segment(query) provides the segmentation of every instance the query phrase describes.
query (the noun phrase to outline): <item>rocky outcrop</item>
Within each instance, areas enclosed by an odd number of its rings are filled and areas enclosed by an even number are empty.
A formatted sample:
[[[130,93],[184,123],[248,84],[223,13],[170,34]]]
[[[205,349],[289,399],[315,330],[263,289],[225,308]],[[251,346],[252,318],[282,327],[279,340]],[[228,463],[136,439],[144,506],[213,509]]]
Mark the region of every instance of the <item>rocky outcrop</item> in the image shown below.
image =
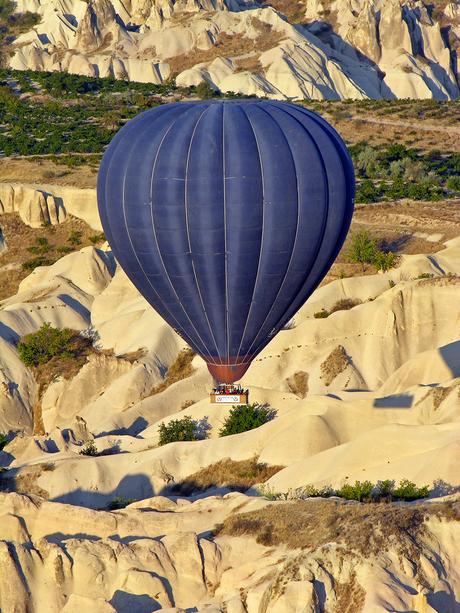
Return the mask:
[[[316,545],[303,549],[271,544],[272,531],[278,531],[277,518],[287,519],[283,503],[233,494],[191,502],[183,500],[175,502],[161,497],[151,498],[114,513],[89,510],[12,494],[0,494],[1,521],[0,526],[0,605],[4,611],[40,610],[73,612],[148,611],[163,610],[179,612],[192,609],[198,612],[260,612],[261,608],[268,613],[289,613],[295,611],[317,611],[321,603],[328,611],[339,613],[352,606],[354,611],[376,613],[390,610],[454,611],[459,594],[459,557],[456,545],[460,536],[457,499],[447,500],[431,513],[428,507],[388,511],[393,522],[381,535],[386,520],[370,507],[366,521],[353,525],[358,515],[354,505],[341,505],[339,531],[330,512],[338,502],[312,501],[304,504],[315,524]],[[211,530],[236,512],[276,518],[260,545],[250,535],[210,537]],[[326,545],[321,544],[329,532],[331,538]],[[248,527],[241,519],[241,534]],[[308,533],[307,524],[300,529]]]
[[[64,222],[68,213],[83,220],[96,230],[103,230],[97,210],[96,189],[82,189],[70,186],[52,185],[32,185],[12,183],[0,183],[0,214],[4,213],[17,212],[24,223],[32,227],[40,227],[44,224],[54,225]]]
[[[55,225],[64,221],[66,217],[66,210],[59,201],[52,195],[37,189],[26,187],[20,185],[0,184],[0,214],[4,213],[17,212],[25,224],[35,228],[48,224]]]
[[[66,0],[65,8],[61,0],[20,0],[18,7],[39,12],[44,18],[34,30],[18,37],[16,50],[9,63],[16,69],[61,70],[92,76],[110,77],[157,83],[175,76],[179,85],[195,85],[204,80],[223,92],[231,91],[252,95],[294,99],[393,98],[424,98],[453,99],[459,96],[457,50],[460,38],[457,4],[451,3],[435,13],[420,1],[396,0],[336,0],[330,7],[316,0],[306,2],[305,23],[294,25],[272,8],[234,0],[135,0],[128,2],[117,0]]]

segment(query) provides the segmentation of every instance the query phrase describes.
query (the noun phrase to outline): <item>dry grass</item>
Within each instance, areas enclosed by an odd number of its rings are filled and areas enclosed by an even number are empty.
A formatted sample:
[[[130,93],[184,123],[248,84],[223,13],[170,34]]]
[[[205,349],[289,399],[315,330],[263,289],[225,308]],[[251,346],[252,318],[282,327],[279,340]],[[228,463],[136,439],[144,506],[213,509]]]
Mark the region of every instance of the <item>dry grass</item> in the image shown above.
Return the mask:
[[[282,33],[274,31],[269,24],[263,22],[256,18],[252,18],[252,24],[260,33],[256,38],[252,39],[247,37],[240,33],[231,35],[224,32],[220,33],[214,45],[210,49],[204,50],[195,49],[192,53],[183,54],[167,59],[171,72],[173,76],[200,63],[207,63],[211,62],[218,57],[226,58],[230,58],[255,51],[259,55],[265,51],[277,45],[283,37]],[[243,60],[237,62],[238,67],[242,70],[245,64]],[[255,58],[251,58],[251,66],[256,66],[258,62]]]
[[[8,476],[8,472],[0,477],[0,491],[6,491],[15,492],[19,494],[34,495],[46,500],[49,499],[49,493],[38,485],[37,482],[38,478],[46,471],[52,471],[55,467],[53,463],[41,463],[26,468],[17,473],[12,476]]]
[[[345,298],[339,300],[330,308],[329,313],[331,314],[335,312],[345,310],[349,310],[363,302],[359,299]]]
[[[154,395],[164,391],[173,384],[190,376],[193,372],[192,362],[195,355],[192,349],[188,348],[181,351],[175,360],[168,369],[165,379],[151,390],[150,395]]]
[[[293,24],[305,22],[306,2],[301,0],[270,0],[264,4],[270,6],[287,17],[288,21]]]
[[[382,105],[371,101],[337,102],[324,102],[304,103],[322,114],[339,132],[346,141],[351,144],[361,141],[365,141],[374,146],[393,142],[397,142],[426,151],[437,149],[445,151],[460,152],[460,140],[458,136],[458,132],[437,130],[437,126],[457,125],[460,115],[460,108],[455,102],[443,105],[438,103],[435,110],[436,116],[432,116],[433,110],[432,101],[413,101],[409,103],[404,101],[397,101]],[[403,126],[396,124],[403,121]]]
[[[366,556],[386,551],[394,544],[402,551],[410,551],[410,559],[417,558],[417,538],[426,530],[425,522],[428,517],[436,517],[451,521],[460,521],[460,501],[456,500],[434,503],[426,503],[406,505],[391,503],[379,503],[373,504],[351,503],[335,500],[309,500],[290,503],[274,503],[260,510],[231,516],[215,531],[215,535],[248,536],[255,538],[258,543],[267,546],[285,545],[291,549],[317,549],[329,543],[339,543]]]
[[[320,366],[321,374],[321,378],[326,386],[329,386],[337,376],[345,370],[350,363],[350,358],[342,345],[338,345],[329,355],[326,359]]]
[[[284,468],[283,466],[270,466],[263,463],[259,463],[257,457],[248,460],[240,461],[234,461],[228,458],[223,459],[191,475],[181,482],[176,484],[173,488],[173,492],[184,495],[190,495],[194,492],[201,492],[214,487],[227,487],[237,491],[244,491],[258,483],[262,483]]]
[[[286,380],[290,391],[295,394],[301,398],[305,398],[308,393],[308,384],[309,376],[307,372],[303,371],[298,371]]]
[[[25,158],[3,158],[0,167],[0,182],[12,182],[23,183],[26,177],[27,183],[46,184],[51,183],[59,185],[65,185],[74,186],[80,188],[96,188],[97,166],[90,164],[74,167],[68,167],[57,163],[48,157],[44,156],[34,156]]]
[[[416,402],[415,406],[417,406],[429,398],[431,398],[432,402],[432,406],[434,411],[438,410],[441,404],[446,400],[449,395],[453,390],[455,386],[453,385],[448,387],[441,387],[441,386],[429,389],[425,395]],[[460,393],[460,387],[459,389],[459,395]]]
[[[34,246],[39,238],[46,238],[51,246],[50,250],[44,257],[53,262],[64,255],[56,250],[61,247],[68,247],[75,251],[92,244],[89,237],[98,233],[83,221],[69,216],[62,224],[40,228],[32,228],[24,224],[17,213],[0,214],[0,225],[7,244],[8,249],[0,255],[0,301],[17,293],[20,282],[32,272],[23,269],[21,265],[37,256],[28,251],[28,248]],[[81,232],[81,244],[73,247],[69,242],[69,237],[72,232]]]

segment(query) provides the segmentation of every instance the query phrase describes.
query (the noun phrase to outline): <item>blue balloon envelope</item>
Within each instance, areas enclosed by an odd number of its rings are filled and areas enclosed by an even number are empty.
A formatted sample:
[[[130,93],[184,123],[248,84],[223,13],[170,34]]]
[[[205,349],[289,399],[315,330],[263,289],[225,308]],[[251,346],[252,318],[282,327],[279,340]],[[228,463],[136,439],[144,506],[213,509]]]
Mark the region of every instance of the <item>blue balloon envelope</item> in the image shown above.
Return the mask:
[[[256,356],[292,317],[320,283],[334,261],[344,241],[351,222],[354,198],[354,169],[345,145],[334,129],[318,115],[295,104],[265,100],[211,101],[170,103],[142,113],[125,125],[115,136],[102,159],[98,180],[99,211],[106,237],[121,267],[149,303],[207,363],[210,371],[219,382],[228,383],[239,380]]]

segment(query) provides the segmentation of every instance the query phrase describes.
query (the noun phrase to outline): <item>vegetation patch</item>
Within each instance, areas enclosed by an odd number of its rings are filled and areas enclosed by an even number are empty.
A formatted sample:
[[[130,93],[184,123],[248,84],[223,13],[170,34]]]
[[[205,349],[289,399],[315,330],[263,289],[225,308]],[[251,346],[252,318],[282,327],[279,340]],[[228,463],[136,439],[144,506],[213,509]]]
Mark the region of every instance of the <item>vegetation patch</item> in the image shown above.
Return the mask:
[[[259,463],[257,456],[248,460],[238,461],[234,461],[228,458],[223,459],[189,476],[184,480],[174,485],[171,489],[171,493],[188,496],[194,493],[202,492],[214,487],[226,487],[236,491],[245,491],[256,484],[265,482],[275,474],[284,468],[283,466],[271,466],[264,463]]]
[[[47,462],[24,468],[19,472],[15,469],[8,470],[0,476],[0,491],[15,492],[19,494],[34,495],[47,500],[49,497],[49,493],[38,485],[37,481],[43,472],[52,471],[56,468],[52,462]]]
[[[374,146],[364,142],[359,142],[349,148],[357,173],[356,203],[371,203],[383,200],[395,200],[406,198],[414,200],[437,201],[444,197],[454,197],[459,188],[458,175],[460,171],[460,155],[456,153],[445,154],[435,151],[427,153],[408,147],[402,143],[398,142],[383,146]]]
[[[200,428],[197,420],[193,420],[191,416],[184,416],[183,418],[172,420],[167,423],[161,423],[158,429],[159,435],[159,446],[174,442],[193,441],[203,438],[200,435]]]
[[[53,264],[63,255],[93,244],[97,247],[98,243],[94,244],[89,238],[95,233],[84,221],[69,216],[63,223],[55,225],[45,225],[40,228],[32,228],[24,224],[17,213],[6,213],[1,215],[1,229],[9,248],[0,254],[0,300],[16,294],[20,282],[38,266],[44,266]],[[69,241],[75,232],[80,233],[80,243],[75,245]]]
[[[99,455],[96,445],[94,441],[95,440],[90,440],[85,444],[79,452],[80,455],[91,456],[95,457]]]
[[[338,345],[329,355],[326,359],[320,366],[321,378],[326,386],[329,386],[338,375],[345,371],[348,365],[352,362],[345,349],[342,345]]]
[[[452,521],[460,521],[460,503],[456,501],[433,502],[408,505],[378,503],[371,505],[335,500],[316,499],[292,502],[271,504],[260,510],[230,516],[215,531],[215,535],[244,536],[251,536],[259,543],[266,546],[274,546],[285,545],[293,550],[298,548],[315,550],[329,543],[339,543],[366,556],[388,550],[393,542],[401,551],[405,550],[417,555],[413,545],[425,531],[425,520],[431,517],[437,517]]]
[[[135,499],[125,498],[127,497],[121,496],[116,496],[118,497],[115,497],[108,503],[107,508],[109,510],[119,510],[124,508],[135,501]]]
[[[22,337],[18,344],[18,351],[21,361],[27,366],[31,368],[38,385],[38,401],[34,409],[34,433],[40,434],[44,432],[41,414],[41,398],[44,391],[53,379],[60,377],[67,379],[73,378],[87,361],[87,357],[95,350],[90,339],[81,335],[78,331],[67,329],[61,329],[55,328],[48,323],[44,323],[38,331]]]
[[[350,261],[361,265],[362,269],[362,273],[364,273],[367,265],[374,265],[377,270],[385,272],[397,265],[399,257],[394,252],[390,251],[386,251],[379,249],[376,241],[366,229],[352,234],[348,249],[347,257]]]
[[[256,403],[246,405],[241,405],[233,406],[219,431],[219,436],[222,437],[237,434],[251,430],[265,424],[276,416],[276,410],[271,408],[268,404],[261,405]]]

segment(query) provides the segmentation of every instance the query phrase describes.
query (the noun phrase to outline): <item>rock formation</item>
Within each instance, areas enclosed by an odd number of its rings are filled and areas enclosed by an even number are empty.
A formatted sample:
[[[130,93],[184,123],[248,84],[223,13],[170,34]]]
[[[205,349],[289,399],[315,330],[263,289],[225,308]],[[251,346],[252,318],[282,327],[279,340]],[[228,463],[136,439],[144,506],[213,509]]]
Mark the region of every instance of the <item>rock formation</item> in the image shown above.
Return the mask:
[[[104,76],[156,83],[174,77],[181,86],[194,85],[204,80],[221,91],[290,99],[387,98],[422,98],[453,99],[459,96],[457,51],[460,38],[458,4],[453,2],[436,10],[419,0],[356,0],[335,0],[326,10],[321,2],[307,2],[301,23],[290,23],[288,18],[270,6],[238,0],[133,0],[129,3],[118,0],[65,0],[18,0],[17,11],[30,10],[42,15],[42,21],[30,31],[18,37],[10,65],[15,69],[62,70],[90,76]]]

